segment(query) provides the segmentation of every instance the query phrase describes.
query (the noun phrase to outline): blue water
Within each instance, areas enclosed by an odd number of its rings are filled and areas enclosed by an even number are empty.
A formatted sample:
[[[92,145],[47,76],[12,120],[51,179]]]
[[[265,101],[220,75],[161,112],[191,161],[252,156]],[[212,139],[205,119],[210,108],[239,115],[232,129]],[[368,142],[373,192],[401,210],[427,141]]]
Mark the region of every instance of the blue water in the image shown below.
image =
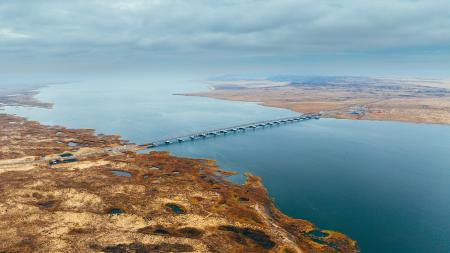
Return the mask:
[[[117,176],[127,177],[131,177],[133,175],[129,172],[120,170],[114,170],[110,171],[113,172],[111,173]]]
[[[217,128],[267,119],[297,115],[290,111],[260,106],[254,103],[229,102],[214,99],[173,95],[179,93],[205,90],[205,85],[197,80],[179,80],[172,78],[164,79],[156,78],[134,79],[130,77],[122,77],[118,79],[100,79],[62,85],[56,85],[41,89],[40,100],[54,103],[54,108],[50,110],[26,107],[7,108],[7,111],[38,120],[45,124],[58,124],[75,128],[94,128],[100,133],[119,134],[125,139],[138,143],[143,143],[169,136],[187,134],[207,128]]]
[[[359,121],[320,119],[257,131],[248,131],[243,134],[223,136],[168,146],[161,148],[181,156],[203,157],[217,160],[219,165],[225,169],[243,172],[249,171],[261,177],[278,207],[288,215],[309,220],[321,228],[341,231],[356,240],[362,252],[450,252],[450,126],[400,123],[394,122]],[[137,143],[145,143],[164,137],[262,120],[296,115],[290,111],[260,106],[254,103],[231,102],[206,98],[177,96],[171,94],[183,92],[205,90],[205,86],[195,79],[142,77],[136,78],[123,77],[116,79],[99,79],[44,88],[38,98],[55,103],[53,110],[30,108],[7,108],[8,112],[15,113],[49,124],[58,124],[75,128],[95,128],[99,132],[110,134],[119,133],[125,138]]]

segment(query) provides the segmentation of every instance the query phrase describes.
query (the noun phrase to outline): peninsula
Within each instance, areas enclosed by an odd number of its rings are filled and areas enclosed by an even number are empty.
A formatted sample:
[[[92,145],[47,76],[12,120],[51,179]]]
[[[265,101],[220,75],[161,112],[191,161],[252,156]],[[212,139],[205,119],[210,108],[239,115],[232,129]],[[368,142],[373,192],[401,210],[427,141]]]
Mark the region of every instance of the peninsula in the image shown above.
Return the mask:
[[[97,135],[90,129],[69,129],[59,126],[48,126],[13,115],[0,114],[0,241],[0,252],[285,252],[359,252],[355,242],[339,232],[319,229],[306,220],[290,218],[276,208],[259,178],[249,174],[244,185],[232,184],[226,177],[234,173],[221,170],[210,160],[174,157],[165,152],[135,153],[135,146],[117,136]],[[20,101],[27,101],[24,105],[43,104],[31,98],[28,91],[12,93],[16,99],[3,99],[1,103],[17,105]]]
[[[211,87],[210,91],[186,94],[182,95],[201,96],[227,100],[256,102],[266,106],[290,109],[295,112],[308,113],[322,112],[323,117],[351,119],[398,121],[421,123],[442,124],[450,124],[450,81],[434,79],[412,78],[384,78],[362,77],[330,76],[273,76],[266,78],[253,79],[237,78],[225,78],[206,81]]]

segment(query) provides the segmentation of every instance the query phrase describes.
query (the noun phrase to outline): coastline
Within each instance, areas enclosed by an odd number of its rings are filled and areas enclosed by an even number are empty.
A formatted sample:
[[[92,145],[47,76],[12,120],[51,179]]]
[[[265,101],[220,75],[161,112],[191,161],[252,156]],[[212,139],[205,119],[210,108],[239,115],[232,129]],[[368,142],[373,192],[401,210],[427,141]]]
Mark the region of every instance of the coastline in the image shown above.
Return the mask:
[[[5,89],[4,87],[0,86],[0,111],[5,106],[16,106],[35,107],[51,109],[53,105],[51,103],[43,102],[35,97],[39,94],[39,90],[47,85],[28,85],[24,87],[18,86],[14,88]]]
[[[410,124],[439,125],[446,126],[450,125],[450,123],[432,122],[414,121],[410,120],[390,119],[365,118],[347,117],[343,116],[339,116],[328,114],[324,111],[320,118],[328,119],[345,120],[365,121],[386,122],[392,122]],[[221,98],[213,96],[207,94],[191,93],[186,93],[184,94],[174,94],[176,95],[185,96],[202,97],[215,99],[227,101],[255,103],[261,106],[272,108],[286,109],[292,112],[299,113],[317,113],[317,111],[300,111],[294,110],[288,107],[268,104],[260,101],[240,100],[234,100],[226,98]]]
[[[281,213],[274,205],[260,179],[248,174],[245,185],[235,185],[225,179],[229,173],[218,169],[213,161],[206,160],[174,157],[165,152],[153,152],[149,154],[137,154],[131,151],[102,153],[90,156],[77,156],[76,160],[53,165],[35,161],[40,157],[55,159],[63,153],[90,152],[97,149],[124,144],[118,136],[95,135],[92,129],[67,129],[55,126],[47,126],[15,116],[0,114],[4,132],[3,145],[12,155],[4,155],[2,165],[6,170],[1,171],[4,203],[0,205],[1,227],[7,231],[18,226],[27,233],[22,235],[5,234],[1,240],[7,242],[1,246],[8,250],[20,248],[23,252],[34,251],[38,248],[47,250],[75,245],[79,249],[103,250],[109,247],[130,249],[137,246],[132,242],[137,235],[145,235],[140,241],[139,247],[164,247],[168,250],[183,248],[197,252],[210,248],[221,249],[230,252],[244,250],[263,252],[273,252],[281,250],[288,252],[334,252],[338,250],[346,252],[359,252],[356,243],[341,233],[316,229],[309,221],[290,218]],[[94,245],[78,242],[80,229],[84,231],[83,236],[97,234],[116,229],[102,225],[106,220],[111,219],[111,208],[121,209],[130,224],[124,224],[117,218],[115,222],[119,222],[121,227],[134,230],[127,238],[120,236],[122,243],[118,244],[115,238],[102,237],[102,243]],[[130,197],[133,206],[138,205],[151,188],[153,198],[161,199],[152,204],[158,218],[146,219],[145,207],[131,209]],[[42,226],[59,227],[70,227],[69,231],[60,231],[57,237],[64,237],[67,243],[55,242],[55,237],[47,236],[35,229]],[[123,197],[115,198],[115,190],[97,191],[98,184],[108,185],[112,183],[133,188],[137,193],[125,191]],[[183,220],[194,215],[195,219],[181,222],[179,214],[169,214],[167,205],[175,201],[186,215]],[[61,222],[72,216],[76,212],[95,221],[95,225],[76,222]],[[184,227],[192,228],[202,236],[185,235],[173,226],[174,219]],[[132,174],[131,178],[121,178],[110,174],[112,168]],[[168,238],[154,233],[162,229],[176,242],[169,245],[162,243]],[[9,159],[31,159],[28,165],[8,164]],[[19,245],[10,243],[24,240],[31,235],[33,240],[30,244]],[[42,224],[41,220],[54,220],[56,214],[61,218]],[[224,240],[233,247],[221,248]],[[86,199],[96,199],[95,207]],[[22,224],[14,223],[19,219],[28,220]],[[158,185],[158,189],[149,186],[149,182]],[[70,188],[71,194],[58,194],[66,191]],[[149,237],[158,242],[149,244]],[[191,199],[192,194],[203,197]],[[137,219],[141,227],[136,230]],[[84,195],[87,187],[90,195]],[[199,228],[198,219],[203,220]],[[242,240],[247,245],[242,248]],[[14,134],[14,143],[10,139]],[[75,147],[69,143],[78,143]]]
[[[266,81],[264,86],[259,82],[256,86],[250,81],[216,81],[209,84],[208,91],[185,93],[176,95],[204,97],[230,101],[250,102],[269,107],[287,109],[294,112],[303,113],[315,113],[322,112],[323,117],[339,119],[392,121],[414,123],[450,125],[450,91],[448,83],[442,86],[431,87],[418,85],[412,86],[389,86],[381,88],[375,86],[362,89],[351,86],[347,88],[342,86],[327,88],[323,86],[306,86],[290,85],[283,82]],[[435,93],[441,90],[447,91],[443,96]],[[414,95],[417,89],[419,95]]]

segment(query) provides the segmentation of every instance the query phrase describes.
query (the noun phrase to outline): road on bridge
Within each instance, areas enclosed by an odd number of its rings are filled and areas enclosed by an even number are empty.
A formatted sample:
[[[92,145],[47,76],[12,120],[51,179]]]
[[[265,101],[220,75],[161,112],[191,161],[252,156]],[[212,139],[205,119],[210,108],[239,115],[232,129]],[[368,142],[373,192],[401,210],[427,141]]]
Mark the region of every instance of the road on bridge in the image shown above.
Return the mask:
[[[319,119],[321,115],[317,113],[313,114],[304,114],[299,116],[283,118],[278,119],[255,122],[228,127],[198,132],[180,136],[170,137],[154,141],[147,144],[139,145],[149,148],[154,148],[159,146],[172,144],[177,143],[181,143],[189,141],[193,141],[199,139],[203,139],[220,135],[225,135],[229,133],[235,133],[244,132],[250,129],[262,129],[266,127],[281,125],[291,123],[299,122],[312,119]]]

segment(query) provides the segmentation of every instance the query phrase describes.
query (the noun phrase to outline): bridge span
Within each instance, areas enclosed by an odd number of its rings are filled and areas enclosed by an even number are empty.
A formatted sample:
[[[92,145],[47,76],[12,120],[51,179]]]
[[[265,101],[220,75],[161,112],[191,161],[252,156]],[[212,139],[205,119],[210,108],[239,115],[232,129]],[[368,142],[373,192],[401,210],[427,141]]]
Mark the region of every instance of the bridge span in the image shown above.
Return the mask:
[[[50,165],[55,165],[61,163],[75,162],[86,157],[109,153],[114,153],[132,151],[137,151],[175,143],[179,143],[212,137],[220,135],[235,134],[251,130],[262,129],[266,127],[277,126],[314,119],[318,119],[322,116],[319,112],[314,114],[304,114],[299,116],[256,122],[229,127],[205,131],[198,132],[186,135],[163,139],[152,142],[148,144],[136,145],[132,144],[113,147],[100,148],[90,152],[76,153],[65,153],[48,156],[36,160],[32,159],[11,161],[4,163],[0,162],[0,169],[18,165],[31,164],[47,163]]]
[[[316,113],[312,114],[303,114],[299,116],[283,118],[278,119],[255,122],[223,128],[216,129],[198,132],[193,133],[186,135],[171,137],[154,141],[148,144],[139,145],[139,147],[144,148],[154,148],[159,146],[168,145],[176,143],[181,143],[200,139],[204,139],[220,135],[235,134],[243,132],[250,130],[262,129],[267,127],[276,126],[292,123],[304,121],[314,119],[319,119],[322,114]]]

